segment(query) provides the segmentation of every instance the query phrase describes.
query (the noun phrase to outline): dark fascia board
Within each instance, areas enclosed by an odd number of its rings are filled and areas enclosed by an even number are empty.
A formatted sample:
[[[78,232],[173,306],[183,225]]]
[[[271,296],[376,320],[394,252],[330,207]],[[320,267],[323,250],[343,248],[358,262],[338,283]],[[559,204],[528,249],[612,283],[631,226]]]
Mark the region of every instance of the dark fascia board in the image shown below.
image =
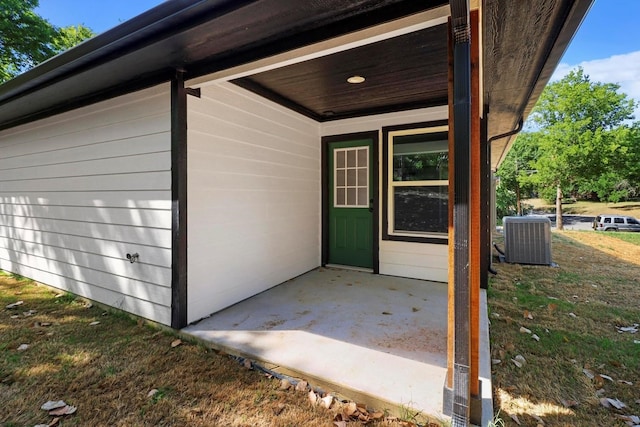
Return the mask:
[[[33,91],[46,84],[70,77],[77,72],[107,62],[115,57],[132,51],[190,27],[197,25],[206,19],[213,19],[212,14],[222,15],[253,1],[241,0],[173,0],[167,1],[116,27],[90,39],[71,49],[55,56],[0,86],[0,105],[14,98]],[[189,22],[189,26],[185,27],[185,22]]]
[[[441,4],[444,0],[431,0],[424,2],[414,2],[407,0],[358,0],[345,1],[345,9],[335,8],[329,14],[322,4],[309,2],[309,11],[324,7],[323,11],[311,25],[296,25],[290,18],[305,9],[292,9],[286,0],[171,0],[44,63],[0,87],[0,130],[83,106],[120,93],[119,87],[127,86],[129,92],[170,80],[165,77],[177,70],[184,70],[185,80],[234,66],[352,31],[431,8]],[[213,53],[218,48],[211,36],[217,20],[236,12],[246,20],[273,4],[275,8],[272,15],[289,21],[280,31],[277,19],[269,21],[271,36],[261,38],[259,16],[246,24],[246,31],[237,32],[237,44],[227,37],[225,50],[210,54],[200,51],[195,58],[184,47],[189,45],[192,37],[209,37]],[[225,22],[228,28],[230,23],[242,27],[242,23],[229,18]],[[154,80],[147,80],[145,76],[152,76]],[[100,92],[104,98],[95,97]],[[139,53],[143,58],[135,59]],[[335,0],[328,3],[340,3]]]
[[[517,113],[513,115],[512,129],[515,129],[520,119],[525,120],[529,116],[565,52],[592,5],[595,0],[574,0],[572,6],[568,11],[561,29],[558,34],[554,43],[545,60],[531,89],[527,98],[528,101],[519,115]],[[500,154],[496,162],[491,165],[493,170],[497,170],[517,137],[517,135],[514,135],[501,142]],[[492,147],[492,149],[499,147]]]

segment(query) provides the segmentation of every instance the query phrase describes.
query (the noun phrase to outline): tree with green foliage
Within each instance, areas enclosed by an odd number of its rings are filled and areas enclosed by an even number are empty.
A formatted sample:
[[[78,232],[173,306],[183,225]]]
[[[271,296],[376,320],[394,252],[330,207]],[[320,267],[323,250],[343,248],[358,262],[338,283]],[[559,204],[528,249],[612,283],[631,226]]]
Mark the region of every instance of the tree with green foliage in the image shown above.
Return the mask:
[[[628,126],[625,121],[632,120],[635,102],[619,91],[620,86],[616,84],[592,82],[582,69],[578,68],[560,80],[549,84],[545,89],[532,113],[532,119],[539,130],[527,137],[537,151],[535,160],[530,162],[530,167],[537,172],[522,178],[522,182],[533,184],[545,199],[556,199],[556,226],[562,230],[562,194],[584,194],[595,193],[604,200],[611,200],[622,195],[623,180],[627,179],[627,187],[631,186],[629,179],[635,179],[628,168],[620,166],[639,161],[638,152],[637,126]],[[621,189],[616,192],[616,185]]]
[[[534,185],[526,178],[533,172],[532,165],[537,157],[538,148],[533,133],[524,132],[518,136],[516,140],[498,169],[496,174],[499,179],[499,184],[496,189],[496,201],[497,215],[501,217],[509,215],[523,215],[523,209],[521,201],[525,196],[530,197],[534,190]]]
[[[33,11],[39,4],[39,0],[0,0],[0,84],[29,69],[41,62],[65,50],[94,35],[90,29],[82,25],[59,28],[53,25]]]

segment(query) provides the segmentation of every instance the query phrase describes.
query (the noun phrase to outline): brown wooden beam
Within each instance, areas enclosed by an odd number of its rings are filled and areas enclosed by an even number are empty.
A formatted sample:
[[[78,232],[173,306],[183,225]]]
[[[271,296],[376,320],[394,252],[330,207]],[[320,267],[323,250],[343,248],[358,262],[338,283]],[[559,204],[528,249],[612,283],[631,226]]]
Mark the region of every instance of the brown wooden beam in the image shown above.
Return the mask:
[[[449,159],[448,179],[449,179],[448,195],[449,199],[448,210],[448,301],[448,325],[447,348],[447,374],[445,387],[451,391],[453,387],[454,342],[455,331],[454,314],[454,299],[455,295],[454,278],[454,244],[455,232],[453,220],[454,181],[455,179],[454,171],[455,167],[454,160],[454,138],[453,115],[453,43],[451,33],[451,21],[449,18],[448,45],[448,107],[449,129],[448,139]]]

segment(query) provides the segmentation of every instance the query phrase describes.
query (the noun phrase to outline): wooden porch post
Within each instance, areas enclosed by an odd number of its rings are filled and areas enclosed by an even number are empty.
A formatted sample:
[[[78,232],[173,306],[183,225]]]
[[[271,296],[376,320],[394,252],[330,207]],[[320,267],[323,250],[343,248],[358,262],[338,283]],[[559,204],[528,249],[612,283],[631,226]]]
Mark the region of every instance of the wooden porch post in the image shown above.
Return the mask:
[[[469,57],[459,53],[460,46],[455,47],[451,35],[449,41],[449,156],[451,164],[449,170],[450,189],[449,194],[449,256],[448,365],[443,406],[444,412],[453,416],[453,425],[464,425],[468,421],[479,423],[481,418],[481,402],[479,376],[479,318],[480,286],[482,274],[482,244],[485,240],[482,235],[482,185],[486,181],[481,179],[485,169],[482,164],[481,142],[479,60],[479,11],[471,11],[470,16],[470,36]],[[455,95],[454,90],[465,84],[454,76],[454,72],[465,74],[465,64],[454,62],[468,60],[467,83],[470,87],[470,106],[460,108],[459,104],[466,102]],[[459,123],[469,120],[468,129]]]
[[[479,425],[481,420],[481,402],[479,378],[479,338],[480,318],[479,313],[481,276],[487,272],[481,269],[483,264],[481,255],[482,251],[482,214],[481,203],[483,166],[481,162],[481,139],[480,106],[481,100],[479,76],[479,12],[475,10],[470,12],[471,34],[471,151],[470,156],[471,170],[470,223],[469,261],[470,269],[470,350],[471,354],[470,373],[470,392],[471,396],[470,417],[471,422]]]

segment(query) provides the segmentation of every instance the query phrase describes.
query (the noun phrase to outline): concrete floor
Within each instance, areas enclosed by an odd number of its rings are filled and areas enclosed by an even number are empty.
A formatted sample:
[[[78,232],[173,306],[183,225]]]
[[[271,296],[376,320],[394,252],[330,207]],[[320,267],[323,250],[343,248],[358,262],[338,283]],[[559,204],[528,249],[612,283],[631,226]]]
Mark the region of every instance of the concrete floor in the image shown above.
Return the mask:
[[[226,309],[184,329],[186,333],[207,341],[214,347],[261,362],[271,369],[300,377],[329,391],[334,391],[380,409],[387,409],[395,412],[403,405],[440,417],[446,368],[447,314],[447,284],[438,283],[332,268],[319,268]]]

